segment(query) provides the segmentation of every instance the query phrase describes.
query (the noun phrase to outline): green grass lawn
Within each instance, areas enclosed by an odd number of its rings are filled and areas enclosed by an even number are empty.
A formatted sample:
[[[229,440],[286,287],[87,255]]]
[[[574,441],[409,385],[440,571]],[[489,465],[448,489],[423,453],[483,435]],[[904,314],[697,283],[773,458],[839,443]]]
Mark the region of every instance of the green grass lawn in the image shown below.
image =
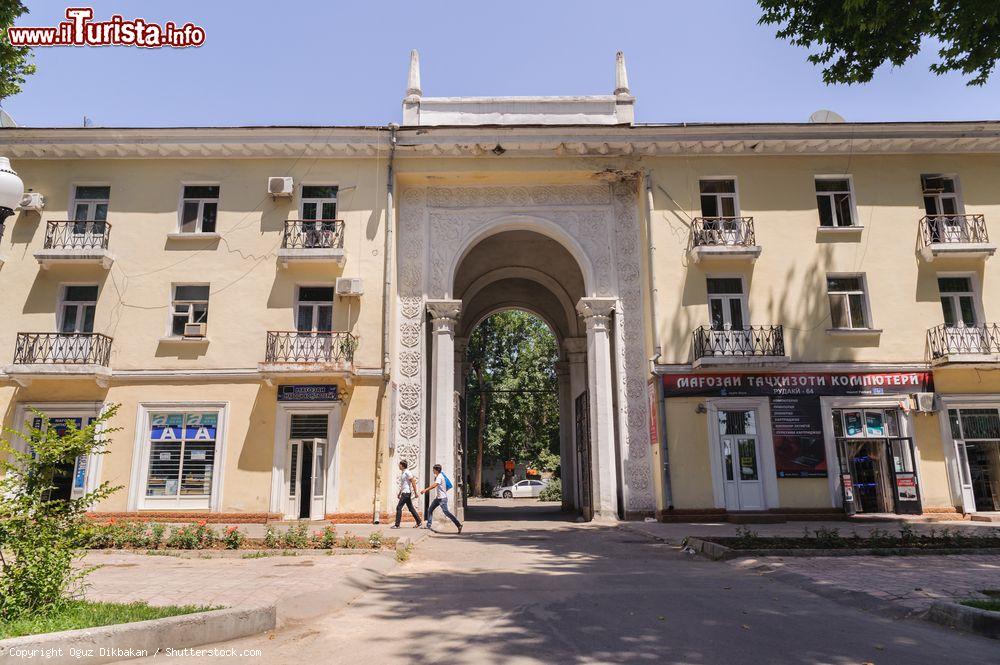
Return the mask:
[[[186,614],[220,608],[189,605],[185,606],[150,606],[144,603],[121,604],[80,601],[71,601],[62,611],[48,613],[44,616],[24,618],[8,622],[0,620],[0,639],[29,635],[134,622]]]
[[[977,599],[973,600],[969,600],[961,601],[961,604],[967,606],[996,612],[1000,612],[1000,599],[994,599],[980,600]]]

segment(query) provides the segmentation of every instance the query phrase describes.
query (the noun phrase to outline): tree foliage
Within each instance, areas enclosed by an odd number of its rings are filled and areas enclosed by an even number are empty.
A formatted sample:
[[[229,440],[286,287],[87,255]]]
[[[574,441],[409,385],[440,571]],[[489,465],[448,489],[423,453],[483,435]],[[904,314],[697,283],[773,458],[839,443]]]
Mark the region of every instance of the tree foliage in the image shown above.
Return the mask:
[[[0,0],[0,27],[3,31],[0,41],[0,99],[4,99],[20,92],[27,76],[34,74],[36,70],[35,65],[30,62],[32,55],[29,47],[14,47],[7,38],[7,28],[14,24],[15,20],[29,11],[20,0]]]
[[[815,51],[808,56],[809,62],[824,66],[823,78],[826,83],[864,83],[871,80],[877,68],[887,62],[900,67],[919,52],[925,39],[937,41],[939,60],[929,68],[938,75],[957,71],[969,76],[968,85],[984,85],[1000,57],[1000,3],[995,0],[757,0],[763,11],[760,23],[780,26],[776,36]]]
[[[546,324],[536,316],[520,311],[504,311],[486,318],[475,330],[469,340],[468,355],[470,366],[467,387],[468,438],[470,467],[474,473],[472,492],[478,493],[482,485],[481,464],[509,459],[552,470],[554,456],[558,462],[559,446],[559,409],[555,369],[558,353],[556,338]]]

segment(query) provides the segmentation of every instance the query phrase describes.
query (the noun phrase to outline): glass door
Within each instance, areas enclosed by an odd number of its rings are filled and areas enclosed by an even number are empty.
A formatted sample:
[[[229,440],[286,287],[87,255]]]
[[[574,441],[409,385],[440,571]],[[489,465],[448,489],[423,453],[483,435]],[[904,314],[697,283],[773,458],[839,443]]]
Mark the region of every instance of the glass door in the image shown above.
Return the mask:
[[[334,287],[303,287],[298,288],[299,295],[296,314],[296,329],[299,334],[296,337],[296,356],[321,360],[332,356],[333,303],[334,295]]]
[[[718,412],[719,422],[719,441],[722,465],[722,472],[726,509],[732,511],[763,510],[765,506],[763,485],[761,478],[759,448],[756,427],[756,413],[752,410],[727,410]]]
[[[312,455],[311,466],[312,472],[311,489],[310,520],[322,520],[325,516],[327,454],[328,442],[324,439],[313,439],[310,446]]]
[[[973,288],[971,277],[964,276],[938,277],[939,293],[945,327],[947,349],[954,353],[979,353],[989,346],[984,344],[983,336],[986,332],[981,329],[977,311],[976,293]]]
[[[95,239],[103,237],[107,218],[110,193],[110,186],[77,186],[74,191],[73,224],[73,234],[78,241],[89,235]]]
[[[747,308],[742,278],[707,278],[708,301],[711,327],[711,345],[714,355],[745,355],[753,348],[746,325],[746,312]]]
[[[948,409],[952,437],[956,447],[956,455],[963,508],[964,513],[987,511],[1000,511],[1000,410],[993,408],[970,408],[966,409]]]
[[[890,468],[894,486],[893,501],[896,514],[921,514],[922,510],[920,494],[915,467],[915,457],[912,439],[907,438],[888,439],[888,444],[891,460]]]
[[[287,481],[286,486],[287,504],[285,514],[286,519],[298,519],[300,515],[300,508],[302,465],[302,441],[288,441],[288,449],[286,461],[286,475]]]
[[[954,179],[950,177],[925,175],[921,177],[925,209],[930,227],[931,242],[963,242],[963,219],[960,215],[960,208]]]

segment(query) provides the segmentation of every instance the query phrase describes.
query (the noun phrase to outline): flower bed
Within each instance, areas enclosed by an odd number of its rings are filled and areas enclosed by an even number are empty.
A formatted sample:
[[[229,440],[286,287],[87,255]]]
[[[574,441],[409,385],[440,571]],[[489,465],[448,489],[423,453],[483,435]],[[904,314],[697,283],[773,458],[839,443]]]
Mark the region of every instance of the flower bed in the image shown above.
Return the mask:
[[[349,533],[339,534],[334,526],[328,525],[321,530],[311,532],[306,525],[296,525],[283,530],[267,527],[263,538],[249,538],[237,525],[230,526],[220,531],[204,521],[170,527],[160,523],[112,520],[105,523],[91,524],[88,542],[88,549],[175,550],[207,550],[314,549],[321,550],[344,549],[373,550],[394,549],[398,538],[384,538],[378,530],[365,538]]]
[[[974,532],[948,529],[930,529],[924,533],[919,533],[909,525],[903,525],[897,534],[875,528],[865,535],[860,535],[855,532],[845,536],[836,529],[822,528],[811,532],[805,527],[802,536],[761,536],[755,531],[745,528],[738,529],[736,536],[699,536],[699,540],[723,546],[732,550],[762,552],[773,550],[883,550],[887,553],[925,551],[985,550],[995,549],[1000,551],[1000,530],[983,530]]]

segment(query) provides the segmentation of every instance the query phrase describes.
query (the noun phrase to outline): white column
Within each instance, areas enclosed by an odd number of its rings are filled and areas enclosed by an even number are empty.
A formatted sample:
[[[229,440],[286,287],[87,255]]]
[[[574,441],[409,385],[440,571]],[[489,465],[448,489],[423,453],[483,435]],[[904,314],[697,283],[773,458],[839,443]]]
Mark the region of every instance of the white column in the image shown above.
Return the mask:
[[[615,461],[615,441],[613,399],[613,380],[609,337],[610,317],[616,302],[614,298],[582,298],[576,308],[585,321],[587,332],[588,382],[590,409],[594,519],[617,521],[617,495]]]
[[[562,510],[570,510],[574,508],[572,488],[575,476],[573,472],[575,459],[574,422],[572,418],[573,409],[570,385],[569,363],[564,361],[556,362],[557,390],[559,409],[561,477],[562,491]]]
[[[444,472],[457,484],[458,477],[455,472],[456,423],[455,412],[456,397],[455,374],[455,345],[454,334],[462,303],[457,300],[427,300],[427,308],[431,315],[432,333],[431,401],[430,442],[431,465],[440,464]]]
[[[468,372],[470,363],[466,360],[466,352],[468,345],[468,337],[454,337],[454,365],[455,397],[454,401],[455,409],[455,446],[461,446],[463,439],[463,426],[467,432],[468,423],[461,423],[462,418],[468,414],[460,412],[461,402],[459,398],[465,396],[466,377]],[[464,492],[468,490],[466,483],[466,473],[469,463],[467,458],[468,449],[459,450],[458,458],[462,461],[462,465],[455,469],[455,474],[452,478],[456,486]],[[452,511],[461,521],[465,520],[464,508],[465,510],[464,495],[456,492],[454,496],[454,504]]]
[[[570,491],[574,509],[581,509],[581,495],[582,489],[576,437],[576,418],[575,401],[577,397],[587,389],[587,347],[586,338],[567,338],[563,343],[568,361],[569,373],[569,401],[570,407],[568,411],[569,424],[571,436],[570,463],[569,471],[564,470],[564,476],[571,478],[572,486]]]

